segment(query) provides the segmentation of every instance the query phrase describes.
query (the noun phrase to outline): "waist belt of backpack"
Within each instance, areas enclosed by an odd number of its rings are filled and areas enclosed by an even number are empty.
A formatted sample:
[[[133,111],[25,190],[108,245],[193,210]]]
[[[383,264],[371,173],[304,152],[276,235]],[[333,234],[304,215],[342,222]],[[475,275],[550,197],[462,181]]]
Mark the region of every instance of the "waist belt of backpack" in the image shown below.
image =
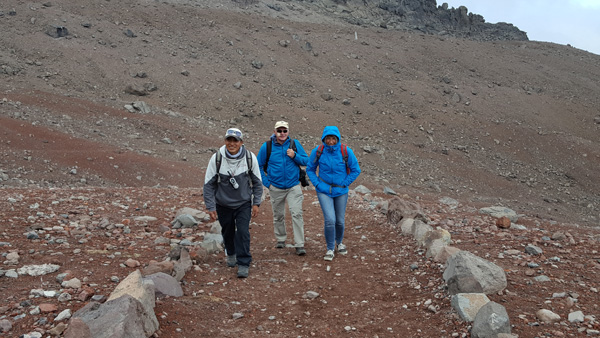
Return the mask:
[[[323,182],[333,187],[346,188],[346,186],[342,186],[331,183],[329,183],[325,181],[319,176],[319,179]]]

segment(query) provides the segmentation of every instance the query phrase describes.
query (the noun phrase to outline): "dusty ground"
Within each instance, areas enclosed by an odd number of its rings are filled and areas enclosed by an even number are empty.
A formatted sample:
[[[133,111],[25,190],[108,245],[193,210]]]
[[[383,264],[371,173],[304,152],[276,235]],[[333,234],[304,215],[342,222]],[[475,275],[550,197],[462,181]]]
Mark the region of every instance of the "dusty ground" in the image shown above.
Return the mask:
[[[262,4],[245,7],[211,1],[213,9],[183,2],[129,1],[28,3],[6,0],[0,6],[0,144],[0,174],[3,195],[19,201],[0,200],[2,240],[12,245],[0,249],[3,254],[18,249],[22,264],[54,262],[95,286],[99,294],[109,294],[113,287],[110,276],[125,277],[132,270],[118,266],[130,255],[145,264],[151,259],[164,259],[170,248],[153,245],[179,208],[186,206],[201,208],[201,187],[207,159],[221,143],[222,130],[233,125],[245,130],[247,147],[256,151],[272,130],[274,122],[283,118],[291,123],[292,136],[300,139],[307,150],[317,146],[323,125],[339,125],[345,142],[357,151],[363,173],[356,184],[365,184],[381,199],[383,186],[390,187],[408,200],[422,204],[434,224],[450,229],[456,246],[476,252],[504,267],[509,279],[508,293],[490,296],[507,307],[515,331],[520,337],[578,335],[576,324],[533,326],[537,309],[550,307],[564,318],[573,310],[551,296],[556,292],[578,293],[580,301],[575,305],[587,315],[598,316],[596,230],[600,217],[600,132],[600,57],[565,46],[535,42],[504,42],[484,43],[338,24],[314,8],[304,9],[296,3],[285,3],[284,10],[273,14]],[[162,300],[157,307],[162,337],[263,335],[282,336],[449,336],[468,332],[468,326],[453,315],[441,278],[442,267],[425,260],[413,243],[386,224],[384,217],[359,195],[349,206],[346,238],[351,253],[325,265],[320,213],[313,191],[306,191],[307,257],[296,257],[290,249],[274,250],[269,203],[265,203],[251,233],[255,264],[248,279],[239,281],[218,255],[198,261],[198,269],[185,278],[184,298]],[[15,282],[2,278],[0,316],[14,316],[32,288],[59,288],[52,275],[43,278],[21,277]],[[64,225],[72,221],[90,224],[92,232],[81,245],[79,236],[49,231],[50,236],[66,238],[69,245],[27,240],[25,234],[30,227]],[[529,231],[497,231],[493,220],[476,214],[478,207],[503,205],[520,212]],[[106,217],[115,225],[139,215],[154,215],[160,220],[152,225],[132,224],[132,234],[121,234],[117,228],[109,238],[92,223]],[[543,243],[544,257],[497,258],[499,253],[534,242]],[[525,273],[530,259],[542,265],[533,275],[548,274],[553,282],[539,286]],[[19,319],[9,337],[32,331],[38,317]],[[152,109],[151,114],[129,113],[123,105],[144,100]],[[55,39],[44,33],[51,24],[68,27],[71,36]],[[576,244],[541,240],[557,231],[572,233]],[[444,195],[460,200],[461,206],[453,211],[437,202]],[[128,94],[125,88],[157,88],[143,96]],[[301,298],[309,290],[321,295],[312,301]],[[84,303],[73,301],[58,307],[77,309]],[[429,299],[437,309],[435,313],[423,306]],[[234,312],[244,313],[244,319],[232,320]],[[190,234],[200,238],[203,228]],[[123,34],[129,28],[136,37]],[[562,257],[560,264],[549,258]]]

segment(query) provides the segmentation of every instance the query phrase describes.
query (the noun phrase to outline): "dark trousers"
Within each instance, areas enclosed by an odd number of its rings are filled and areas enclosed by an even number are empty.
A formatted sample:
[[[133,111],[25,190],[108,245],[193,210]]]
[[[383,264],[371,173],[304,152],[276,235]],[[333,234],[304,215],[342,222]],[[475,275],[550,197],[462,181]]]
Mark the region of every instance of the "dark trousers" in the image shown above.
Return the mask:
[[[249,266],[252,259],[250,252],[250,237],[249,226],[251,218],[251,203],[249,202],[239,207],[234,209],[223,206],[217,204],[216,209],[219,222],[222,228],[222,234],[226,250],[228,255],[236,254],[237,260],[237,264],[243,266]]]

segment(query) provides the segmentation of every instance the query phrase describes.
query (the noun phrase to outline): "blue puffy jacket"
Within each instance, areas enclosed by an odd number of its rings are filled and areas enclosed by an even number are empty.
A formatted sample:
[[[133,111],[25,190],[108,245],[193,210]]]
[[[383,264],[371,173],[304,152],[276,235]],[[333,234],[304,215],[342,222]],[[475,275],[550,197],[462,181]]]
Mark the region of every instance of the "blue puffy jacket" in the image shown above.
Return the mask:
[[[347,146],[349,174],[347,172],[341,149],[341,139],[339,129],[335,126],[326,126],[321,137],[324,146],[323,151],[318,161],[317,156],[318,147],[312,150],[307,166],[307,173],[316,190],[333,198],[348,193],[348,186],[355,181],[361,171],[356,157],[351,149]],[[324,140],[327,135],[333,135],[338,138],[338,142],[332,146],[327,145]]]
[[[296,147],[296,155],[293,159],[287,156],[287,151],[290,147],[290,137],[282,144],[278,143],[274,134],[273,134],[270,139],[262,145],[257,156],[257,160],[259,165],[263,185],[268,188],[271,184],[280,189],[288,189],[299,184],[299,166],[306,166],[308,160],[308,156],[298,140],[294,140]],[[265,173],[264,168],[267,156],[267,142],[271,142],[272,146],[267,168],[268,173]]]

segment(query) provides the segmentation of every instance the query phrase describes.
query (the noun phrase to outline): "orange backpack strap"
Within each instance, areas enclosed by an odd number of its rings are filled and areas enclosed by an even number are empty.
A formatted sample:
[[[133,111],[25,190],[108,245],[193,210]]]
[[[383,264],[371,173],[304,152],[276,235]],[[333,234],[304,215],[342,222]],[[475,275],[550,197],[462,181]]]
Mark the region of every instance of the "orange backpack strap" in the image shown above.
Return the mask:
[[[350,173],[350,169],[348,163],[348,158],[347,145],[343,143],[342,142],[341,147],[342,156],[346,166],[346,171],[348,175]]]
[[[320,157],[322,154],[324,147],[324,145],[322,144],[318,146],[316,155],[315,162],[319,161]]]

